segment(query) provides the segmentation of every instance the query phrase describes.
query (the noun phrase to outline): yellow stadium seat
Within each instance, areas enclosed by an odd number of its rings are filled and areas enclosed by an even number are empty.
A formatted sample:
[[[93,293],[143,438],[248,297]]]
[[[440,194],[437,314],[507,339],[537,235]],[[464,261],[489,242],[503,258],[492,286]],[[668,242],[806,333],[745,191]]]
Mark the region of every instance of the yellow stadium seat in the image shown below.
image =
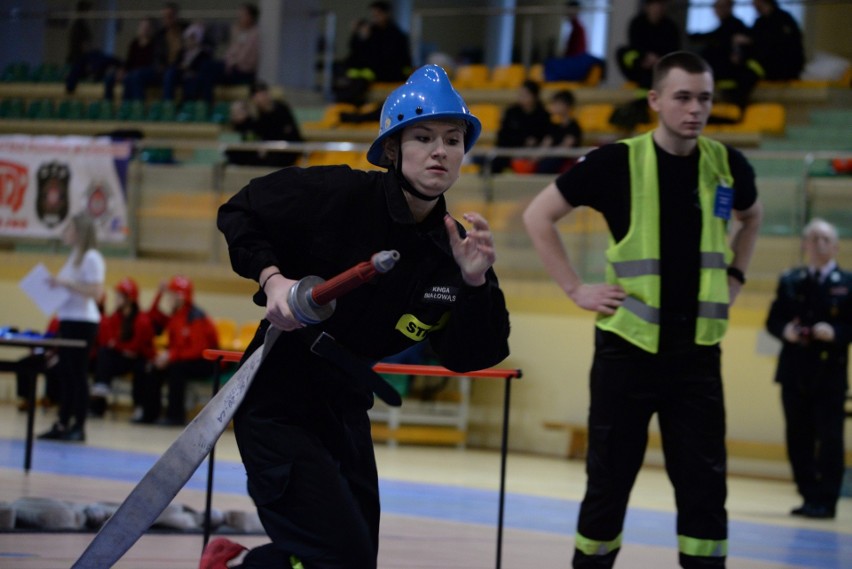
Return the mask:
[[[508,65],[496,66],[492,71],[489,86],[493,88],[504,89],[514,89],[520,87],[526,78],[527,72],[522,64],[510,64]]]
[[[753,103],[746,107],[741,123],[735,126],[739,127],[738,130],[753,132],[758,132],[766,134],[781,135],[784,133],[786,122],[786,115],[784,106],[778,103]]]
[[[739,106],[731,103],[714,103],[711,113],[711,116],[734,121],[739,121],[742,117],[742,112]]]
[[[531,66],[528,77],[529,79],[540,83],[544,82],[544,68],[543,64],[538,63]]]
[[[231,345],[231,349],[238,351],[245,351],[254,337],[258,325],[257,322],[248,322],[241,325],[238,332]]]
[[[473,88],[484,88],[488,87],[489,83],[490,70],[485,64],[468,64],[458,66],[455,72],[453,80],[453,84],[456,89]]]
[[[583,81],[584,86],[597,86],[600,82],[603,76],[603,67],[600,65],[593,65],[585,79]]]
[[[236,334],[237,323],[233,319],[221,318],[214,318],[213,320],[217,333],[220,348],[230,349],[233,345]]]
[[[584,132],[615,132],[617,129],[609,123],[609,119],[614,109],[614,105],[609,103],[597,103],[595,104],[587,104],[578,106],[576,110],[576,118]]]
[[[499,128],[502,114],[500,106],[496,104],[488,103],[476,103],[469,106],[470,112],[479,119],[482,124],[482,132],[496,133]]]
[[[313,128],[322,129],[334,128],[340,125],[340,114],[346,112],[354,112],[358,109],[355,105],[347,103],[334,103],[327,106],[324,110],[322,118],[318,121],[307,121],[302,126],[307,129]]]

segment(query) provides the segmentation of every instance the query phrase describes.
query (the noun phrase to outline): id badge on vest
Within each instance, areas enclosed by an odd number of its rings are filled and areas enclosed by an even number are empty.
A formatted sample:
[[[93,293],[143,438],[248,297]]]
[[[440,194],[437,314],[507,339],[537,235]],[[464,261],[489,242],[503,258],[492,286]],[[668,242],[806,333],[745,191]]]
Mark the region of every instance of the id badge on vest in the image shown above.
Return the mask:
[[[726,221],[730,220],[733,205],[734,189],[728,186],[723,182],[720,182],[716,189],[714,204],[714,215]]]

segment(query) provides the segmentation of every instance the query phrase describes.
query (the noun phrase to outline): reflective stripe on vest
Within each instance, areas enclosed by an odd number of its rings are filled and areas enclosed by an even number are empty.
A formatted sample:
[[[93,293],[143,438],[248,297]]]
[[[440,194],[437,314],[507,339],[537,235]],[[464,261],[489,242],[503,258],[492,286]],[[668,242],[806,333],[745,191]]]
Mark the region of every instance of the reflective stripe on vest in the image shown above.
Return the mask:
[[[601,556],[606,555],[620,548],[622,541],[622,534],[610,541],[600,541],[587,538],[578,532],[575,536],[575,548],[588,556]]]
[[[696,557],[713,557],[717,558],[726,557],[728,548],[728,540],[711,540],[695,538],[682,535],[678,535],[678,546],[679,552],[685,555]]]
[[[630,227],[622,240],[616,243],[611,236],[607,254],[606,281],[622,285],[628,296],[613,316],[598,316],[598,327],[615,333],[648,352],[657,353],[659,345],[660,301],[659,187],[656,154],[651,132],[621,142],[629,146],[631,197]],[[721,184],[731,187],[733,182],[724,145],[699,136],[699,198],[702,214],[699,292],[695,342],[702,345],[712,345],[719,342],[727,328],[729,298],[726,269],[732,256],[727,240],[727,223],[714,215],[716,188]]]

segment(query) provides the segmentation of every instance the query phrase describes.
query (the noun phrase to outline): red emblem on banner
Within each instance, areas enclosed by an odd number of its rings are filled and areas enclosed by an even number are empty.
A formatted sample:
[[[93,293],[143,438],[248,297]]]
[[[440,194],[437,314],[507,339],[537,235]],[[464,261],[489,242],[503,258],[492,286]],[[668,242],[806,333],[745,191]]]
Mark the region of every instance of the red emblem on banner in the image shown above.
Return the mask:
[[[28,171],[26,166],[21,164],[0,160],[0,207],[9,209],[16,214],[23,204],[24,198],[28,184]]]

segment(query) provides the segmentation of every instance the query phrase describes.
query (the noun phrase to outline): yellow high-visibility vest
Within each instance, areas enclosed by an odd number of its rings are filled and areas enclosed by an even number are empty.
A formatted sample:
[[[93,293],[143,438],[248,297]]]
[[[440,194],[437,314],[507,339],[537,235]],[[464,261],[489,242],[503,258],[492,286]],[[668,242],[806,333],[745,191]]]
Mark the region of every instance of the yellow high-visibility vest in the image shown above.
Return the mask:
[[[612,332],[648,352],[657,353],[659,346],[660,324],[660,219],[658,171],[652,131],[642,135],[621,141],[629,147],[631,205],[630,226],[624,238],[616,243],[611,236],[607,252],[606,282],[622,285],[628,296],[613,315],[599,315],[597,322],[599,328]],[[714,214],[717,186],[733,187],[733,178],[730,171],[727,149],[723,144],[701,136],[697,141],[700,153],[698,189],[702,221],[700,244],[700,278],[695,343],[701,345],[714,345],[722,339],[728,324],[729,295],[727,269],[733,255],[727,241],[727,221]]]

